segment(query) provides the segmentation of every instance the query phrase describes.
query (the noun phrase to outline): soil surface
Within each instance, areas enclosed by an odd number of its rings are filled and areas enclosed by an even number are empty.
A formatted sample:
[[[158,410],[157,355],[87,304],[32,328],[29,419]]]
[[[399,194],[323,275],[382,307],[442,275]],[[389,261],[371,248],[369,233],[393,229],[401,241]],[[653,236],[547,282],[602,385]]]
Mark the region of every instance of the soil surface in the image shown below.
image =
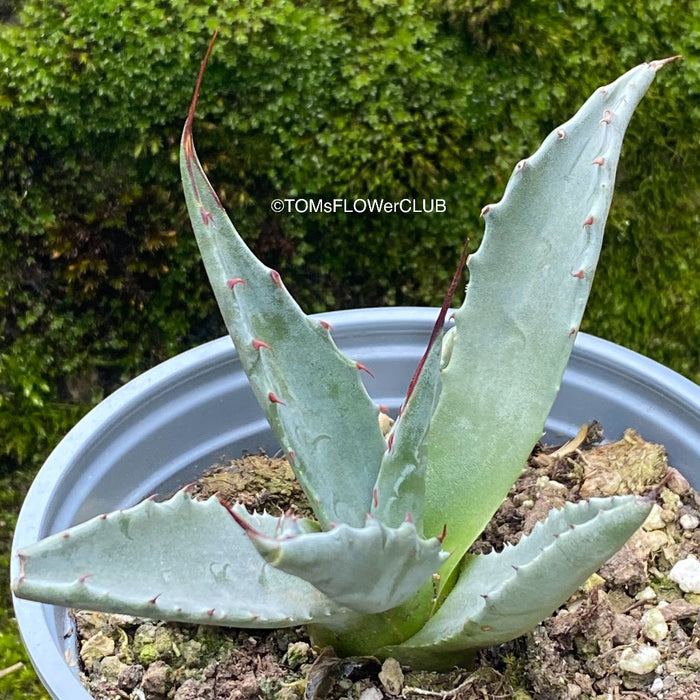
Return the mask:
[[[632,493],[656,495],[656,503],[644,526],[569,601],[532,632],[508,643],[480,651],[475,668],[439,673],[413,672],[390,658],[382,664],[371,658],[336,659],[330,649],[313,649],[302,628],[264,632],[158,622],[124,616],[74,612],[80,643],[80,670],[84,684],[97,700],[244,700],[256,698],[295,700],[408,698],[550,700],[689,700],[700,697],[700,498],[678,471],[668,467],[663,447],[648,443],[630,430],[620,442],[593,446],[601,434],[595,425],[561,448],[537,447],[526,469],[472,551],[484,552],[516,542],[554,507],[593,496]],[[216,493],[277,514],[291,507],[304,513],[304,497],[285,461],[259,455],[217,466],[207,472],[195,488],[199,498]]]

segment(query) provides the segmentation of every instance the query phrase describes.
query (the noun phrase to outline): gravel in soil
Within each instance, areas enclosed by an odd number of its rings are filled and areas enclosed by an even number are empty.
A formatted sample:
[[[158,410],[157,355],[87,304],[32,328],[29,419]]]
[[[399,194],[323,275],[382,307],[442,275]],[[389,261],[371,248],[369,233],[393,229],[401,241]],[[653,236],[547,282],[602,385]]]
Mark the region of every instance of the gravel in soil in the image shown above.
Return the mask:
[[[569,601],[532,632],[511,642],[479,651],[476,667],[442,673],[414,672],[389,659],[382,664],[371,658],[336,659],[330,650],[313,649],[302,629],[257,631],[164,623],[124,616],[74,611],[80,650],[80,673],[85,686],[97,700],[229,700],[268,698],[293,700],[409,698],[552,700],[688,700],[700,697],[700,560],[700,498],[680,473],[668,467],[663,447],[648,443],[631,430],[618,442],[595,446],[601,430],[595,425],[558,449],[537,446],[528,466],[472,550],[481,553],[516,542],[554,507],[593,496],[654,492],[657,501],[644,526]],[[248,507],[276,513],[292,508],[304,514],[304,498],[286,461],[258,455],[211,468],[193,488],[200,498],[219,493],[229,500],[242,499]]]

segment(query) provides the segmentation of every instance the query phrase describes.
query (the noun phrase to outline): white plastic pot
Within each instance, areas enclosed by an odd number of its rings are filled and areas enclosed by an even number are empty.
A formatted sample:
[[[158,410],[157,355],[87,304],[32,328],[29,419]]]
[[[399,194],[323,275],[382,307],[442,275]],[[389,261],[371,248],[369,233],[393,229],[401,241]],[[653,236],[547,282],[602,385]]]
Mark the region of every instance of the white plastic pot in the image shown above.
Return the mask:
[[[46,536],[101,513],[132,505],[152,493],[167,493],[192,480],[221,456],[239,457],[243,451],[264,447],[271,454],[277,447],[251,391],[229,338],[215,340],[164,362],[125,385],[85,416],[54,450],[38,474],[26,498],[14,533],[13,552]],[[636,429],[645,439],[665,444],[672,464],[682,470],[696,489],[700,489],[700,387],[664,367],[629,350],[594,337],[580,334],[547,426],[547,439],[554,443],[575,435],[582,424],[597,419],[604,426],[607,438],[618,438],[628,426]],[[337,312],[322,315],[333,326],[333,337],[348,356],[370,367],[376,377],[365,380],[370,393],[378,403],[397,409],[425,346],[437,314],[435,309],[398,307]],[[14,599],[20,632],[33,664],[44,685],[54,700],[91,700],[77,678],[75,636],[65,609]],[[17,577],[18,559],[13,556],[11,576]]]

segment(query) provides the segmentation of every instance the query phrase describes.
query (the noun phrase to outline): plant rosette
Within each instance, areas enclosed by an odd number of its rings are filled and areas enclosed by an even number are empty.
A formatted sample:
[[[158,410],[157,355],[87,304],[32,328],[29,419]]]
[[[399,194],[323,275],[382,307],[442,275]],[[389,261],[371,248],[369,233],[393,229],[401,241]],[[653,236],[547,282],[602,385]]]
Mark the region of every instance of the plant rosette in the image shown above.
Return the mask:
[[[229,220],[196,155],[192,132],[204,60],[181,141],[181,171],[188,208],[205,267],[249,385],[311,506],[313,518],[250,512],[241,504],[230,505],[215,497],[199,502],[186,487],[162,503],[153,498],[110,513],[91,502],[93,517],[35,542],[23,541],[15,551],[13,589],[17,597],[51,604],[190,623],[256,629],[306,626],[315,645],[330,645],[341,655],[370,655],[430,670],[471,662],[478,650],[519,637],[555,610],[635,533],[652,511],[653,494],[592,497],[558,507],[514,545],[483,555],[468,553],[519,476],[555,402],[576,339],[598,259],[624,133],[636,107],[659,70],[673,58],[641,65],[594,93],[573,118],[552,131],[537,152],[517,164],[500,202],[481,209],[487,227],[479,250],[468,258],[469,280],[463,304],[445,320],[462,271],[460,265],[391,427],[383,431],[380,404],[367,392],[363,375],[375,376],[379,369],[339,350],[332,323],[306,316],[288,293],[279,274],[254,257]],[[146,485],[160,460],[147,452],[140,454]],[[188,430],[187,420],[167,424],[170,430]]]

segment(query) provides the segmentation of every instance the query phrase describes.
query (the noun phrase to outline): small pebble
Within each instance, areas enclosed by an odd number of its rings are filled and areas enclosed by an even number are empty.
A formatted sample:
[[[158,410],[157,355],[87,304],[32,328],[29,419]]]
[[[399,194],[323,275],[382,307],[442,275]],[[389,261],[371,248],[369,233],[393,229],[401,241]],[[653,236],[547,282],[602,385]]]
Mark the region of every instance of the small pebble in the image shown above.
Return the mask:
[[[567,698],[573,700],[580,698],[583,692],[581,688],[577,685],[573,683],[568,683],[566,693],[567,691]]]
[[[149,694],[157,696],[160,695],[165,696],[171,684],[172,669],[161,660],[158,660],[153,663],[144,671],[142,679],[142,685],[147,697]]]
[[[109,656],[105,656],[100,663],[99,668],[101,675],[111,682],[116,683],[120,675],[128,666],[120,661],[117,656],[111,655]]]
[[[636,600],[643,600],[647,601],[656,599],[657,594],[651,586],[647,586],[634,596]]]
[[[359,697],[359,700],[382,700],[383,696],[382,692],[378,688],[374,687],[370,687],[362,691]]]
[[[638,675],[645,675],[654,671],[661,661],[661,654],[657,648],[646,645],[635,645],[630,647],[625,648],[621,654],[619,661],[619,666],[622,671]]]
[[[694,605],[683,598],[679,598],[670,602],[659,603],[659,609],[667,622],[681,620],[696,617],[698,613],[698,606]]]
[[[123,690],[130,691],[134,689],[142,680],[144,668],[140,665],[135,664],[126,666],[121,670],[117,679],[118,687]]]
[[[695,557],[690,556],[686,558],[678,561],[672,568],[669,574],[669,578],[676,583],[684,592],[689,593],[700,594],[700,562]]]
[[[670,521],[674,519],[677,512],[681,505],[681,500],[679,496],[668,488],[663,488],[661,492],[661,499],[663,503],[663,509]]]
[[[550,480],[548,476],[544,475],[542,475],[537,478],[536,483],[536,488],[539,490],[543,488],[548,484]]]
[[[635,619],[630,615],[618,613],[614,615],[612,627],[612,632],[614,643],[622,645],[634,643],[638,638],[641,627],[641,622]]]
[[[687,479],[678,471],[674,468],[669,468],[670,476],[667,482],[667,487],[673,492],[678,495],[686,495],[690,489],[690,485]]]
[[[521,493],[516,493],[513,497],[513,502],[516,507],[521,507],[526,500],[530,500],[528,494],[524,492],[519,492]]]
[[[86,667],[90,668],[94,662],[100,660],[106,656],[114,655],[115,645],[114,639],[102,632],[98,632],[84,642],[80,650],[80,655]]]
[[[692,514],[686,513],[681,516],[679,520],[681,527],[685,530],[692,530],[697,529],[700,524],[700,519]]]
[[[654,504],[650,512],[642,526],[644,530],[648,531],[659,530],[664,528],[666,524],[663,518],[663,513],[662,509],[658,504]]]
[[[584,583],[581,588],[585,591],[589,592],[604,585],[606,582],[605,578],[604,578],[597,573],[593,573]]]
[[[640,539],[649,550],[649,551],[654,552],[658,551],[665,547],[669,544],[669,538],[664,530],[644,531],[640,531]]]
[[[394,695],[400,695],[403,688],[404,680],[404,675],[398,660],[391,658],[387,658],[382,665],[382,668],[379,674],[379,679],[382,685],[389,694]]]
[[[656,677],[649,689],[653,695],[657,695],[663,691],[664,687],[663,681],[660,677]]]
[[[563,493],[568,492],[568,487],[564,484],[555,480],[550,479],[548,486],[549,490],[558,491]]]
[[[669,629],[665,619],[660,609],[655,607],[650,609],[644,613],[641,620],[642,632],[647,639],[654,642],[659,642],[667,637]]]

